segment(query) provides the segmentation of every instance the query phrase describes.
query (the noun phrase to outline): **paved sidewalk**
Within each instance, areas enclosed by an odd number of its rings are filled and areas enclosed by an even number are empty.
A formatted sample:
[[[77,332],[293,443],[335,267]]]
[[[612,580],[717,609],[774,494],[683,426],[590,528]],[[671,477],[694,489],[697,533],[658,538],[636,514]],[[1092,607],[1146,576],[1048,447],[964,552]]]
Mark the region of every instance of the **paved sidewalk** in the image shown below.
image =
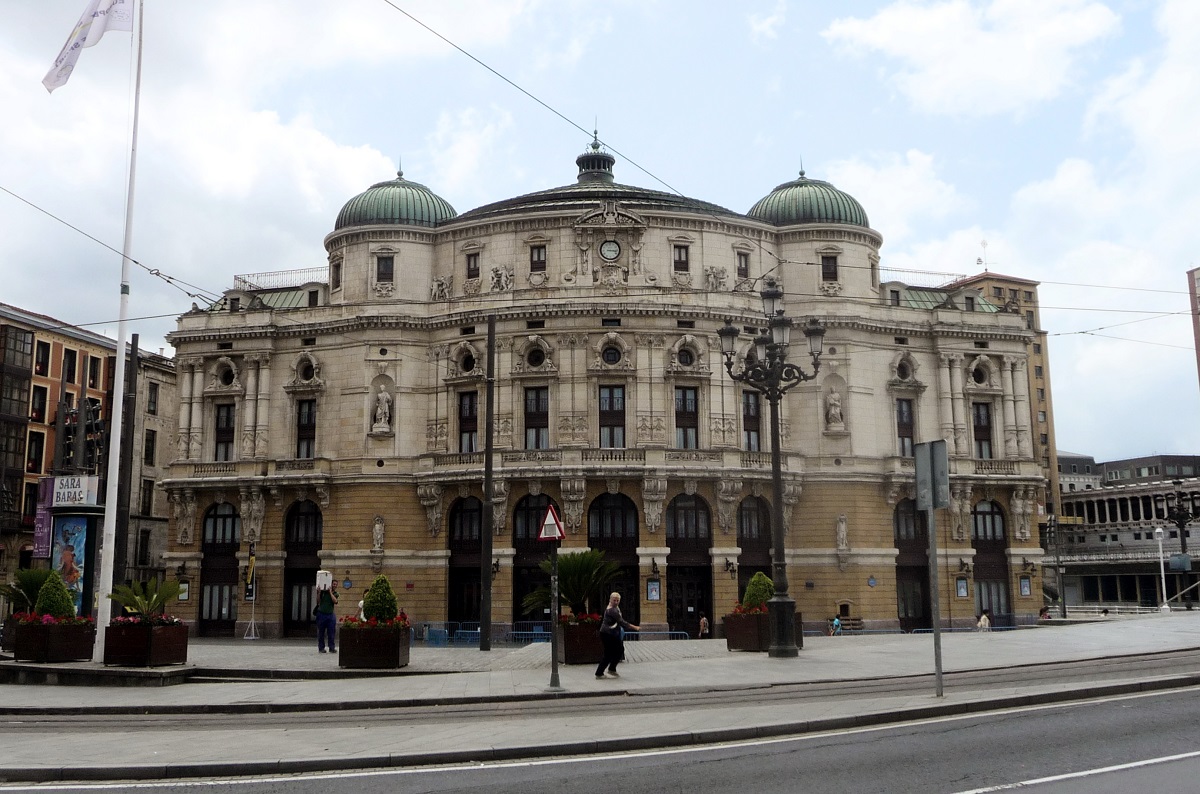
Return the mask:
[[[787,698],[767,704],[674,707],[668,702],[654,710],[654,719],[630,719],[628,712],[588,707],[588,698],[622,692],[632,696],[758,689],[808,682],[854,682],[933,673],[931,635],[866,635],[806,638],[799,660],[772,659],[763,654],[729,653],[719,640],[629,643],[621,679],[596,680],[592,667],[560,667],[563,693],[549,693],[549,645],[481,651],[469,648],[413,649],[411,665],[400,674],[370,678],[199,683],[157,689],[0,685],[0,714],[41,714],[4,734],[0,778],[11,780],[171,777],[405,765],[673,745],[838,728],[928,715],[962,713],[988,707],[1058,700],[1084,692],[1121,692],[1200,681],[1199,670],[1181,670],[1169,681],[1142,677],[1094,682],[1080,679],[1057,685],[1015,686],[981,692],[949,691],[940,699],[931,691],[901,696],[854,696]],[[946,673],[1200,648],[1200,613],[1180,613],[988,633],[950,633],[943,636],[943,660]],[[195,640],[189,648],[192,665],[246,670],[305,671],[337,668],[336,656],[318,654],[309,642],[296,641]],[[427,722],[363,718],[371,727],[350,723],[331,733],[313,713],[282,716],[271,724],[240,728],[237,712],[282,712],[418,705],[447,707],[446,716]],[[521,709],[510,719],[455,718],[451,704],[562,698],[579,698],[573,709]],[[107,712],[178,714],[180,719],[146,733],[130,722],[74,725],[68,714],[86,721]],[[73,749],[69,760],[44,751],[48,744],[62,746],[65,738]],[[230,714],[226,724],[219,718],[188,715]]]

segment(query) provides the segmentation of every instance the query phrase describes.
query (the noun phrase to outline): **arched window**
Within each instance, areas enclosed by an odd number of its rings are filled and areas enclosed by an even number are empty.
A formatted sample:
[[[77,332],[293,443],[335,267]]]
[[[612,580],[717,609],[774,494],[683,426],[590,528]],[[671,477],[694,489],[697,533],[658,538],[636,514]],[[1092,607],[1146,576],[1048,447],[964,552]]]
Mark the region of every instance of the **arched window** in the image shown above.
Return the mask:
[[[999,505],[992,501],[985,500],[976,504],[972,511],[973,539],[988,541],[1003,541],[1005,537],[1004,515]]]
[[[540,543],[537,539],[548,507],[554,502],[544,494],[528,495],[517,502],[513,515],[514,546],[530,546]]]
[[[309,499],[292,505],[288,512],[286,519],[286,543],[289,547],[299,545],[314,545],[320,547],[322,540],[322,515],[318,506]]]
[[[204,536],[203,543],[208,544],[240,544],[240,517],[231,503],[221,503],[211,507],[205,514],[204,523]]]
[[[458,498],[452,505],[449,512],[449,543],[451,549],[462,550],[478,550],[481,542],[482,510],[482,501],[475,497]]]
[[[703,499],[693,495],[680,494],[671,501],[666,512],[666,534],[668,542],[675,541],[683,544],[706,543],[710,537],[710,514],[708,506]]]
[[[915,501],[911,499],[903,499],[896,506],[893,517],[894,533],[894,540],[897,545],[908,542],[916,541],[918,537],[924,534],[919,532],[919,521]]]
[[[738,542],[743,549],[770,545],[771,538],[770,508],[767,501],[761,497],[750,496],[743,500],[739,506],[737,519],[738,523],[737,528]]]
[[[636,548],[638,540],[638,517],[636,505],[631,499],[623,494],[605,493],[593,500],[588,513],[588,529],[589,545],[593,548],[607,549],[618,548]]]

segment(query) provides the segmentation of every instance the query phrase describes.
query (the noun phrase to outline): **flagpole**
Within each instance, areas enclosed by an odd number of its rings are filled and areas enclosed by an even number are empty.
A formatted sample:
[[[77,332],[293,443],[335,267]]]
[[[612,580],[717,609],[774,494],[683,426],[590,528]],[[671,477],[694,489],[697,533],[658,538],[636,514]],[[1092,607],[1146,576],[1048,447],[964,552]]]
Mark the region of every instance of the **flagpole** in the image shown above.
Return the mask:
[[[129,285],[132,241],[132,222],[134,205],[142,65],[144,0],[139,0],[137,14],[137,49],[133,117],[122,254],[115,378],[112,410],[102,542],[99,550],[100,570],[97,587],[97,630],[93,659],[97,663],[103,663],[105,643],[105,628],[109,624],[112,602],[109,598],[113,588],[114,554],[116,542],[116,520],[120,466],[127,358]]]

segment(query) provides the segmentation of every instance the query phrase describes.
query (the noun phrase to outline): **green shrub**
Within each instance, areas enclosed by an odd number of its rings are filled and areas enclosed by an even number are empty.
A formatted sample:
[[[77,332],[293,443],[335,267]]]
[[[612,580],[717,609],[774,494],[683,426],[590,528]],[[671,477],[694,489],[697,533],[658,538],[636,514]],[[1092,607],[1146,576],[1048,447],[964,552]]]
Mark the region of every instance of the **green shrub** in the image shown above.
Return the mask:
[[[774,596],[775,590],[772,580],[764,573],[760,571],[755,573],[747,584],[742,600],[742,607],[747,608],[764,606],[768,600]]]
[[[389,581],[385,575],[379,574],[365,593],[363,601],[363,617],[368,620],[374,618],[381,621],[391,620],[397,617],[398,611],[398,601]]]
[[[50,615],[59,619],[72,618],[76,616],[74,601],[59,573],[56,569],[50,575],[38,593],[35,605],[35,612],[42,615]]]

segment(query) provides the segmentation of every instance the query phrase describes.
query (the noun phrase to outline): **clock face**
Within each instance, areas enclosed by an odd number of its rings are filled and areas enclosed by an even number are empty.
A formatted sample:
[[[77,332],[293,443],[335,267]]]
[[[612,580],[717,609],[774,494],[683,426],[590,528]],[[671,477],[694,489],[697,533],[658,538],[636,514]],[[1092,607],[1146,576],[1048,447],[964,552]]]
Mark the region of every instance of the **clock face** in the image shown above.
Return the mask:
[[[602,242],[599,249],[600,257],[610,261],[617,259],[620,254],[621,248],[618,242],[611,240]]]

